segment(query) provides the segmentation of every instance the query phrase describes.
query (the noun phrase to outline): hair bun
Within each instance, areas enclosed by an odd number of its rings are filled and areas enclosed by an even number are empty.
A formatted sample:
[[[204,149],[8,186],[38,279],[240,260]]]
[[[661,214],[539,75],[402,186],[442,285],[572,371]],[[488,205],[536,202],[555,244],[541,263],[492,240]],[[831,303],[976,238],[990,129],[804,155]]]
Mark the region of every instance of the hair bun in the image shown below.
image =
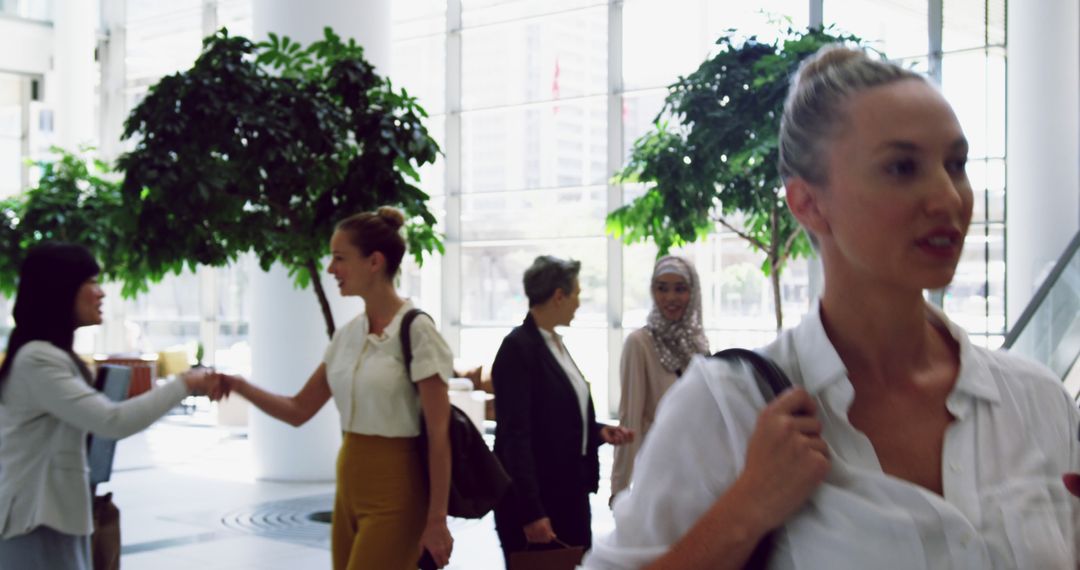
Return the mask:
[[[383,206],[376,209],[376,214],[395,231],[403,226],[405,221],[404,215],[399,209],[388,206]]]
[[[816,53],[805,59],[799,67],[797,84],[802,85],[821,75],[828,74],[830,70],[844,66],[854,61],[869,60],[868,56],[863,50],[846,46],[841,44],[832,44],[821,47]]]

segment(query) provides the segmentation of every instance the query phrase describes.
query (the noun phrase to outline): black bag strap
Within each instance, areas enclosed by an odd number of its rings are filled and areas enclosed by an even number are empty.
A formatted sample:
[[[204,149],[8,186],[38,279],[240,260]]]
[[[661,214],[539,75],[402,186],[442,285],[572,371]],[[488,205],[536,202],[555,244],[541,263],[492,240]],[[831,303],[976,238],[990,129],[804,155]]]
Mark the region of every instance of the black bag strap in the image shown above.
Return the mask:
[[[411,373],[412,350],[410,329],[412,322],[420,315],[430,316],[422,310],[417,308],[411,308],[402,317],[399,333],[402,345],[403,358],[408,380],[412,382]]]
[[[784,391],[792,387],[792,383],[775,362],[755,351],[738,348],[731,348],[716,353],[712,357],[728,360],[738,360],[750,364],[757,373],[753,376],[765,401],[769,402]]]

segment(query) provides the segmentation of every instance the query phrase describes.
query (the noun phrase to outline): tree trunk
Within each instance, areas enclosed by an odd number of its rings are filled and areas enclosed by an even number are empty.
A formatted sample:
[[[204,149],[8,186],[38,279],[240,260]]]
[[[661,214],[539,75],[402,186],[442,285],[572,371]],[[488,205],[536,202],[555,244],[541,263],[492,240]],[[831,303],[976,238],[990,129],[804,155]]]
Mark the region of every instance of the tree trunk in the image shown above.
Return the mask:
[[[778,332],[782,330],[783,316],[782,317],[780,270],[771,255],[770,258],[770,264],[772,267],[770,278],[772,286],[774,303],[776,328]]]
[[[326,294],[321,282],[320,275],[314,260],[309,260],[305,263],[305,267],[309,274],[310,281],[313,286],[321,308],[327,329],[328,338],[332,338],[335,331],[335,326],[334,321],[326,295]]]
[[[779,219],[779,208],[774,204],[770,213],[771,221],[771,238],[770,247],[768,251],[768,261],[770,269],[770,280],[772,285],[776,328],[778,332],[782,330],[783,319],[781,302],[780,263],[780,257],[783,253],[784,246],[780,242]]]

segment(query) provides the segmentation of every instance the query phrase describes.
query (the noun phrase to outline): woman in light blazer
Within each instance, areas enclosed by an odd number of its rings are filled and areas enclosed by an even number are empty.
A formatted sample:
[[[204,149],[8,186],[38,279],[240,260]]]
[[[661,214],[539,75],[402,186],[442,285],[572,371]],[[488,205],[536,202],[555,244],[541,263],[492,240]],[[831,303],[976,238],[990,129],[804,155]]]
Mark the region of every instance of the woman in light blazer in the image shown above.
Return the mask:
[[[89,252],[78,244],[45,243],[30,250],[22,265],[14,312],[16,326],[9,339],[7,357],[0,368],[0,568],[27,570],[88,570],[90,566],[89,539],[93,529],[87,459],[87,432],[110,438],[123,438],[146,428],[191,393],[208,391],[213,381],[205,372],[193,371],[176,381],[123,402],[113,402],[93,388],[89,369],[72,351],[74,332],[77,327],[100,324],[103,293],[96,280],[100,268]]]

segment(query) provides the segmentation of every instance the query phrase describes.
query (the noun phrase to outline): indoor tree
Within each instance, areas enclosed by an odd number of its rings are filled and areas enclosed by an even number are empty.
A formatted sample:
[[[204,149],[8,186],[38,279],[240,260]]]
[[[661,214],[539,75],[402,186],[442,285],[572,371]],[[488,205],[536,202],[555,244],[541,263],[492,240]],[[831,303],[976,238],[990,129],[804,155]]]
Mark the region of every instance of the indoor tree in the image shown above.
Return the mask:
[[[0,201],[0,294],[10,297],[16,292],[20,264],[27,250],[39,242],[53,240],[72,242],[87,246],[102,265],[105,278],[135,281],[139,276],[125,274],[124,248],[120,246],[125,240],[119,215],[121,211],[121,197],[118,176],[103,162],[90,157],[91,149],[85,148],[76,153],[53,147],[50,158],[34,162],[41,174],[35,186],[24,192]]]
[[[608,215],[608,231],[628,243],[652,239],[663,255],[672,248],[701,238],[716,230],[719,224],[766,254],[762,270],[771,280],[777,330],[782,327],[780,276],[787,260],[811,254],[810,242],[787,208],[783,195],[783,184],[777,170],[779,124],[791,75],[796,71],[800,62],[826,44],[859,42],[857,37],[814,28],[804,31],[790,29],[774,43],[759,42],[753,37],[741,41],[732,30],[717,40],[717,52],[692,73],[672,84],[653,129],[635,142],[627,165],[615,178],[622,183],[645,183],[648,187],[645,194]]]
[[[420,262],[422,254],[442,249],[426,194],[418,188],[418,167],[435,161],[440,149],[421,121],[427,116],[415,98],[377,74],[353,39],[345,42],[327,27],[322,39],[306,46],[272,34],[261,44],[222,31],[204,40],[203,51],[191,69],[162,78],[127,118],[123,137],[135,141],[134,149],[120,157],[117,165],[125,174],[122,186],[127,233],[131,234],[128,271],[156,279],[187,264],[223,265],[252,250],[264,270],[280,261],[299,287],[314,286],[330,336],[335,325],[318,275],[334,225],[343,216],[392,204],[405,212],[408,247]]]

